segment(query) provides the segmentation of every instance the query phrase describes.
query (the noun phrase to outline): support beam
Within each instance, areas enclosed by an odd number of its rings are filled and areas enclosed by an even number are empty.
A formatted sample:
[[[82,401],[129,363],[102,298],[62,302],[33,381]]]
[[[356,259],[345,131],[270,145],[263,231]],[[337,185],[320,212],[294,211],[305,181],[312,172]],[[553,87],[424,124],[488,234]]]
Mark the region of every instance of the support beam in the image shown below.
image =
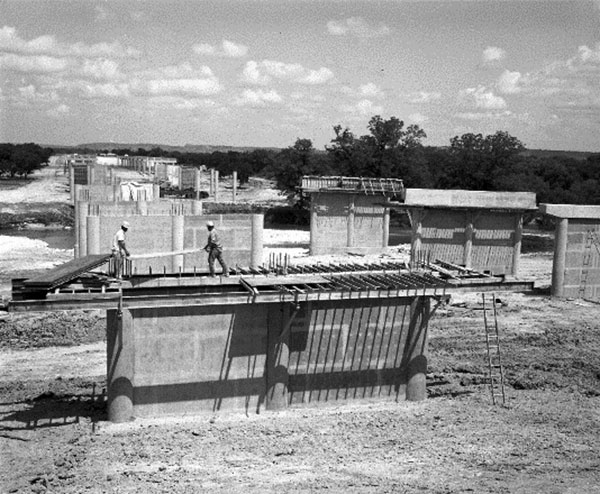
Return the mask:
[[[411,302],[410,315],[411,315],[404,356],[404,361],[407,367],[406,392],[406,401],[420,401],[426,398],[427,349],[428,345],[428,326],[431,309],[431,301],[430,297],[421,296],[416,298]]]

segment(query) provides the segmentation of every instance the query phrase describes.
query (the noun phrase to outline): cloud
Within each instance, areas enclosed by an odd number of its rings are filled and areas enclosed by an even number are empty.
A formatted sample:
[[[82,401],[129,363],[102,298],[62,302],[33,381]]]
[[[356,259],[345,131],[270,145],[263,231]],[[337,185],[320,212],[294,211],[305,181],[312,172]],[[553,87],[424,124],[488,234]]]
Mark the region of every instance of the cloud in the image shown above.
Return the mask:
[[[435,92],[419,91],[417,92],[411,93],[407,95],[407,99],[409,103],[418,104],[424,104],[439,100],[441,97],[441,92]]]
[[[241,97],[237,98],[236,103],[241,106],[263,106],[268,103],[281,103],[283,99],[276,91],[272,89],[268,91],[261,89],[254,90],[250,89],[245,89],[242,94]]]
[[[213,78],[208,78],[204,79],[163,79],[151,80],[139,83],[138,88],[142,87],[142,92],[146,92],[151,95],[191,94],[194,95],[212,95],[220,92],[222,88],[217,80]]]
[[[422,114],[417,112],[409,115],[408,118],[409,121],[414,123],[417,124],[422,124],[430,119],[426,116]]]
[[[110,43],[103,42],[91,45],[80,42],[69,44],[61,43],[56,40],[54,36],[46,35],[27,41],[19,37],[14,27],[5,26],[0,29],[0,53],[11,53],[25,55],[42,55],[54,57],[114,57],[118,58],[138,56],[140,51],[130,47],[124,47],[117,41]]]
[[[501,75],[496,85],[501,93],[506,94],[515,94],[521,92],[520,82],[523,80],[521,73],[517,71],[513,72],[505,70]]]
[[[324,84],[334,78],[333,72],[329,69],[322,67],[317,70],[308,69],[297,63],[289,64],[282,62],[270,60],[264,60],[261,62],[251,61],[247,62],[242,75],[242,81],[252,84],[260,84],[264,85],[269,83],[276,79],[299,83],[299,84],[314,85]]]
[[[248,47],[244,45],[235,43],[228,40],[223,40],[220,47],[204,43],[197,44],[192,47],[192,49],[195,53],[200,55],[217,56],[235,58],[247,56],[248,51]]]
[[[499,119],[509,117],[513,115],[511,111],[492,111],[488,112],[466,112],[458,113],[454,116],[461,119],[475,121],[479,120],[494,119]]]
[[[501,48],[492,46],[489,46],[483,50],[482,56],[482,60],[484,64],[492,64],[501,60],[505,58],[506,54],[505,50]]]
[[[104,59],[95,59],[91,60],[84,60],[81,71],[85,75],[97,79],[111,80],[120,77],[119,68],[118,63],[112,60]]]
[[[506,102],[502,97],[494,95],[492,91],[487,89],[482,86],[475,88],[469,88],[461,92],[461,95],[464,100],[470,103],[474,104],[475,108],[486,110],[504,110],[507,106]]]
[[[69,106],[65,104],[61,104],[51,109],[46,112],[48,116],[52,117],[53,118],[59,118],[70,113],[70,109],[71,110]]]
[[[327,30],[329,34],[336,36],[353,36],[363,38],[370,38],[384,36],[390,34],[391,30],[383,24],[379,24],[378,26],[371,26],[361,17],[351,17],[343,20],[331,20],[327,22]]]
[[[372,83],[367,83],[359,87],[359,92],[362,96],[369,97],[379,97],[383,96],[383,92],[376,84]]]
[[[69,66],[69,62],[65,59],[47,56],[33,56],[13,54],[0,54],[0,68],[24,73],[52,73],[64,71]]]
[[[377,114],[381,114],[383,111],[383,107],[379,105],[375,105],[371,100],[367,99],[362,99],[355,104],[351,105],[342,105],[341,109],[343,112],[363,116],[371,116]]]

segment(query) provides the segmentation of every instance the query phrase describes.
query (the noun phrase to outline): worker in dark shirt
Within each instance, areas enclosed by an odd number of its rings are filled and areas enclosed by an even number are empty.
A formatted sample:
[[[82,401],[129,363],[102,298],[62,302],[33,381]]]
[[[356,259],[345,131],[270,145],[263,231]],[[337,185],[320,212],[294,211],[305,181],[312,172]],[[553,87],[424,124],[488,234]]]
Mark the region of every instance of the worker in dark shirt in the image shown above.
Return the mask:
[[[224,276],[229,277],[229,272],[227,266],[222,256],[223,248],[216,231],[214,228],[214,224],[211,220],[207,222],[208,236],[207,244],[204,248],[204,250],[209,253],[208,260],[210,276],[215,278],[215,270],[214,268],[215,260],[218,260],[223,272]]]

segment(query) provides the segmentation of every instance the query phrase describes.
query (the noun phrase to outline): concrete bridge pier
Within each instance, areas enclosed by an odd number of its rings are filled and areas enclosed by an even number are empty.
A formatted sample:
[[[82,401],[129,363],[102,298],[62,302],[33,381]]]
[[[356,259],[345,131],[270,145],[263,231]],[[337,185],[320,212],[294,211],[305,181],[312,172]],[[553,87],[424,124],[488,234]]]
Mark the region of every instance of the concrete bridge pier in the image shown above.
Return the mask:
[[[107,310],[107,400],[108,420],[112,422],[125,422],[133,419],[133,386],[134,368],[133,349],[134,345],[133,330],[133,320],[130,310]]]

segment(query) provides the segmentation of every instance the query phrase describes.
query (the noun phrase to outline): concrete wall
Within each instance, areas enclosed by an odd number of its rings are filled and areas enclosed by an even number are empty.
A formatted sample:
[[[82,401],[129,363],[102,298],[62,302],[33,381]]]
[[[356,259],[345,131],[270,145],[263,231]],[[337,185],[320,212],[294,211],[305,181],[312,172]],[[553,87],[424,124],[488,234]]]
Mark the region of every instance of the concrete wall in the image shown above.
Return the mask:
[[[458,190],[416,189],[408,188],[406,192],[405,205],[409,213],[412,227],[412,256],[427,255],[433,260],[438,259],[493,274],[505,274],[518,275],[523,225],[523,216],[526,211],[537,210],[535,194],[526,192],[497,192]]]
[[[207,254],[201,249],[206,245],[207,237],[206,221],[213,220],[224,247],[224,259],[230,267],[257,265],[262,264],[262,233],[264,220],[262,215],[241,214],[237,215],[210,215],[194,214],[193,205],[187,203],[185,208],[179,203],[171,204],[167,201],[162,202],[138,203],[90,204],[78,201],[76,219],[76,257],[110,252],[114,235],[119,229],[123,221],[127,220],[131,226],[127,234],[127,246],[132,256],[145,255],[142,259],[133,259],[133,273],[161,272],[176,273],[180,270],[190,272],[196,269],[199,273],[208,270]],[[198,252],[181,255],[163,255],[166,253],[194,249]],[[164,254],[156,257],[148,256],[151,254]]]
[[[371,196],[331,192],[311,193],[311,224],[310,251],[312,255],[345,253],[349,252],[366,253],[378,253],[387,247],[389,234],[389,211],[381,205],[386,198],[379,196]]]
[[[555,245],[552,280],[552,294],[559,297],[578,298],[595,301],[600,301],[600,206],[585,206],[550,204],[540,204],[540,211],[556,218]]]
[[[415,256],[420,252],[426,253],[433,260],[438,259],[481,271],[488,271],[494,274],[510,274],[517,275],[522,233],[522,212],[456,210],[427,208],[429,209],[414,209],[409,212],[412,226],[412,251]]]
[[[429,299],[420,297],[378,301],[359,301],[320,302],[303,305],[297,310],[291,304],[256,304],[136,309],[108,312],[107,341],[108,408],[110,421],[125,421],[132,416],[145,417],[173,414],[181,415],[206,411],[237,410],[254,413],[264,409],[280,409],[290,405],[335,402],[373,397],[396,400],[426,398],[425,379],[427,360],[427,323],[430,313]]]

